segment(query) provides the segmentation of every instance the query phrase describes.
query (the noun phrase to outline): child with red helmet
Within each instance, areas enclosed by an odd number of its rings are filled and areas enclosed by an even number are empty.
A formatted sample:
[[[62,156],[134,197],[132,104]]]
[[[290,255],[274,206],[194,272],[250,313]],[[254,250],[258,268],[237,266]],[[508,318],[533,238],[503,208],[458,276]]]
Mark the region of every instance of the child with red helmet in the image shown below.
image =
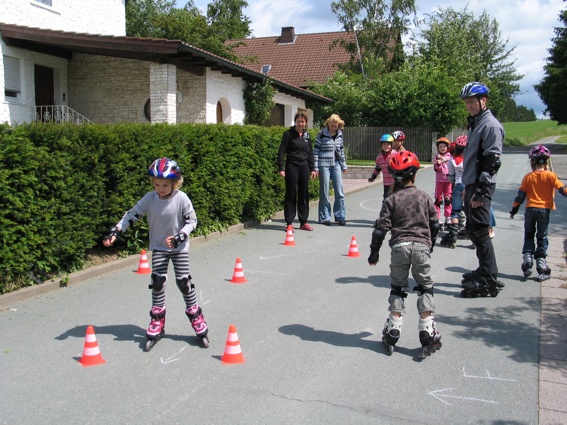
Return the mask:
[[[557,189],[562,196],[567,196],[567,187],[560,181],[555,173],[547,169],[547,164],[551,155],[549,150],[544,145],[539,145],[532,148],[529,153],[529,158],[532,171],[524,177],[510,213],[510,218],[513,219],[521,204],[526,200],[524,228],[524,241],[522,251],[523,256],[522,271],[525,278],[532,274],[533,261],[535,255],[536,268],[538,275],[537,280],[542,281],[550,278],[551,270],[547,265],[546,261],[548,242],[547,234],[551,209],[555,209],[554,194]],[[534,237],[537,242],[537,248],[534,242]]]
[[[434,170],[436,173],[435,198],[435,206],[438,216],[438,220],[447,227],[449,226],[451,219],[452,185],[448,178],[449,171],[448,168],[448,164],[452,157],[448,150],[450,143],[448,139],[444,137],[442,137],[437,140],[437,154],[433,159]],[[443,211],[444,221],[441,217],[441,205],[444,205]]]
[[[123,232],[146,213],[148,217],[150,246],[152,253],[152,270],[150,287],[152,291],[152,307],[150,311],[151,321],[147,331],[146,352],[163,337],[166,311],[165,304],[165,291],[169,261],[172,261],[177,285],[183,296],[186,307],[186,314],[193,328],[205,347],[209,347],[208,328],[203,316],[201,307],[197,303],[197,296],[189,272],[189,234],[197,227],[197,218],[190,199],[185,193],[179,190],[183,183],[180,168],[176,162],[167,158],[159,158],[150,165],[148,172],[154,190],[149,192],[130,209],[103,240],[103,246],[110,247]]]
[[[433,353],[441,347],[441,337],[434,320],[433,288],[434,284],[431,275],[430,257],[440,226],[437,219],[437,214],[431,197],[414,185],[416,174],[420,167],[420,163],[416,155],[409,151],[393,154],[389,165],[390,173],[395,180],[393,193],[384,200],[379,218],[375,221],[371,245],[371,251],[368,261],[369,265],[376,265],[379,260],[379,251],[388,231],[392,231],[389,243],[391,250],[390,272],[391,284],[389,316],[384,326],[382,342],[391,356],[395,345],[399,340],[405,313],[405,299],[409,292],[408,279],[410,268],[417,285],[412,289],[418,293],[417,307],[419,315],[418,324],[420,342],[422,347],[418,356],[423,359]]]

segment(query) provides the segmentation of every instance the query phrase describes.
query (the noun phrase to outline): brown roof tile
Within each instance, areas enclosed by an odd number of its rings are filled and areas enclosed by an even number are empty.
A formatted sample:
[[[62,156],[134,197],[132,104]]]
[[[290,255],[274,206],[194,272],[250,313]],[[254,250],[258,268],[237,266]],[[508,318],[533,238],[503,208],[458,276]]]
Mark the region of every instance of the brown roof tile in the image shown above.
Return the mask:
[[[243,65],[262,73],[262,65],[271,65],[272,67],[268,75],[273,78],[287,82],[293,85],[306,88],[312,82],[323,83],[338,70],[338,64],[348,63],[351,55],[339,46],[331,48],[333,42],[340,39],[346,39],[350,41],[354,39],[354,34],[345,32],[327,32],[329,33],[297,34],[293,43],[280,43],[281,36],[253,38],[242,40],[232,40],[226,42],[232,44],[236,41],[241,41],[246,43],[235,48],[234,53],[240,58],[247,56],[254,56],[258,58],[257,62],[246,61]],[[289,35],[290,30],[294,32],[292,26],[282,29],[282,35]]]

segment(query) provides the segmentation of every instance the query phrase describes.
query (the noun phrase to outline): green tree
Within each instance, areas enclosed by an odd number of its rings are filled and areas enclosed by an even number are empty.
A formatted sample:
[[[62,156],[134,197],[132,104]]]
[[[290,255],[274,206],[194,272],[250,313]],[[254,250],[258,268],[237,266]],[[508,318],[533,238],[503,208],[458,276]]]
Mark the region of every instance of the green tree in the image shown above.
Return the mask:
[[[247,38],[251,35],[250,24],[251,22],[249,18],[243,14],[243,9],[249,5],[245,0],[215,0],[207,5],[207,19],[211,29],[217,33],[221,39],[226,40]]]
[[[375,70],[379,73],[385,70],[390,71],[399,67],[404,62],[403,48],[401,40],[402,35],[406,34],[414,21],[416,12],[414,0],[338,0],[331,3],[331,10],[337,17],[344,30],[355,35],[355,41],[339,40],[334,45],[339,45],[351,54],[351,69],[357,70],[362,67],[362,73],[365,78],[364,68]]]
[[[497,115],[501,115],[505,107],[506,99],[511,99],[520,91],[518,82],[524,76],[517,73],[514,67],[514,61],[511,56],[515,48],[507,48],[508,40],[503,40],[499,28],[498,22],[490,17],[485,11],[477,19],[466,7],[462,10],[457,11],[451,8],[437,10],[427,17],[425,22],[426,28],[421,31],[420,39],[415,40],[416,44],[415,55],[433,66],[442,66],[460,82],[461,87],[468,81],[480,81],[488,85],[491,91],[490,102],[490,107]]]
[[[192,0],[187,3],[184,8],[179,9],[174,7],[174,2],[165,0],[132,0],[127,3],[126,18],[127,35],[131,36],[155,38],[163,38],[173,40],[179,40],[231,60],[236,60],[236,56],[232,52],[232,48],[224,44],[223,34],[218,32],[218,28],[209,25],[206,19],[195,6]]]
[[[552,39],[554,45],[547,51],[551,54],[547,59],[547,63],[544,68],[544,77],[540,83],[534,87],[542,101],[546,106],[545,114],[548,115],[560,125],[567,125],[567,103],[565,100],[565,94],[567,90],[567,11],[566,9],[559,14],[559,19],[563,26],[555,28],[556,37]]]
[[[247,124],[262,125],[269,119],[271,110],[275,105],[273,98],[276,93],[276,91],[270,83],[269,80],[263,82],[251,83],[247,83],[245,90],[244,88],[245,116],[244,123]]]

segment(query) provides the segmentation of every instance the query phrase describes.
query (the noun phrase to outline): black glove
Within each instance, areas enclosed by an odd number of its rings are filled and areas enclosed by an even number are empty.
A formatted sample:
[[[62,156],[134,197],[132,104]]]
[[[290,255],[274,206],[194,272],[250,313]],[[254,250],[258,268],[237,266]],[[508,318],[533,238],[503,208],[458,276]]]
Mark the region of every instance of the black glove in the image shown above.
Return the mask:
[[[472,201],[484,202],[484,198],[487,192],[488,188],[485,184],[481,184],[476,188],[475,192],[472,197],[471,200]]]
[[[510,212],[510,218],[512,218],[513,219],[516,214],[517,214],[519,210],[519,206],[515,206],[514,208],[513,206]]]
[[[376,177],[373,173],[368,180],[369,184],[370,182],[374,182],[376,178]]]
[[[184,233],[179,233],[173,237],[172,241],[174,248],[176,248],[187,239],[187,235]]]
[[[123,232],[119,229],[117,227],[113,227],[108,235],[104,236],[103,239],[104,240],[109,240],[113,237],[115,238],[115,242],[118,239]]]

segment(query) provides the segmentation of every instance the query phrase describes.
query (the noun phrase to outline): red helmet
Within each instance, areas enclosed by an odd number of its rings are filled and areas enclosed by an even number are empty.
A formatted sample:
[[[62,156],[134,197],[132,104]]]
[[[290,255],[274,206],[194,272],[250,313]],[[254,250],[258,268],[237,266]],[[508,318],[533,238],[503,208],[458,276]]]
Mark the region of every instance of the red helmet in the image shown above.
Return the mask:
[[[168,158],[159,158],[154,161],[150,166],[148,172],[151,177],[168,179],[177,180],[181,178],[181,172],[180,168],[176,162]]]
[[[442,143],[444,143],[448,146],[446,147],[450,146],[450,142],[447,138],[443,137],[437,139],[436,144],[438,145]]]
[[[457,137],[455,140],[455,142],[457,146],[466,147],[467,143],[467,136],[465,135],[464,135]]]
[[[407,151],[395,153],[390,160],[388,169],[390,174],[398,181],[402,181],[407,180],[415,175],[420,168],[420,164],[419,160],[413,152]]]
[[[392,138],[393,136],[394,140],[401,140],[401,141],[405,140],[406,136],[405,135],[402,131],[394,131],[392,134]]]

